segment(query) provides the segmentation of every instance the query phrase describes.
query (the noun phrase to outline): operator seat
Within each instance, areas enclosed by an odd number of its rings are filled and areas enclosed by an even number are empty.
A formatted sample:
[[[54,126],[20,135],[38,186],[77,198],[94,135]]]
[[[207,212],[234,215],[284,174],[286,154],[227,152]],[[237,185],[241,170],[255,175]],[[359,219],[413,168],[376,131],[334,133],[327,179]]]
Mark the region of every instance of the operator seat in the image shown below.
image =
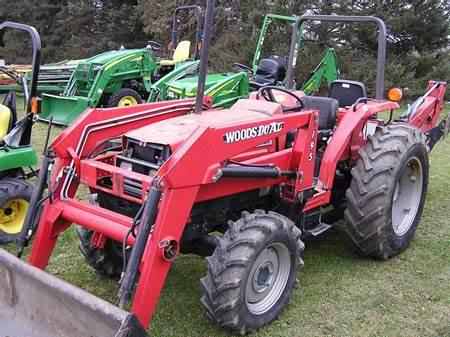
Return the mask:
[[[279,76],[280,66],[278,62],[274,60],[270,59],[262,59],[259,64],[257,69],[255,75],[250,78],[249,81],[250,86],[257,89],[267,86],[277,85]]]
[[[278,80],[279,82],[283,82],[286,76],[287,69],[286,67],[288,60],[287,56],[286,56],[279,54],[270,54],[268,58],[269,59],[273,60],[278,63]]]
[[[189,59],[190,55],[190,50],[191,42],[189,41],[181,41],[177,46],[173,54],[173,55],[172,59],[168,59],[160,60],[158,65],[166,67],[173,66],[174,66],[178,63],[183,62]]]
[[[339,107],[339,103],[336,99],[332,98],[323,97],[315,96],[306,96],[303,98],[304,106],[305,111],[308,109],[319,110],[319,123],[318,130],[330,130],[334,128],[336,124],[337,115]]]
[[[329,92],[329,97],[336,99],[339,103],[339,107],[344,108],[352,105],[360,98],[367,97],[367,93],[365,85],[363,83],[355,81],[339,79],[332,82]]]
[[[319,110],[319,123],[318,127],[319,131],[319,136],[334,129],[336,123],[339,106],[339,102],[333,98],[322,97],[316,96],[305,96],[303,99],[304,106],[304,110]],[[294,140],[295,140],[296,130],[292,130],[286,134],[286,148],[292,147]]]

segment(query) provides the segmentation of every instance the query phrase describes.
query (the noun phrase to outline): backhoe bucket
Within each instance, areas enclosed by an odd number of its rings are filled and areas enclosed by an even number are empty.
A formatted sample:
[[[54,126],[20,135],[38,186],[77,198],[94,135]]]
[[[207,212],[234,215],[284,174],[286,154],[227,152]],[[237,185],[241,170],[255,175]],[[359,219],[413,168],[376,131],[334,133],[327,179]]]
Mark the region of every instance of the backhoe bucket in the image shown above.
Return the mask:
[[[84,291],[56,278],[49,274],[25,263],[4,250],[0,249],[0,337],[75,337],[84,336],[107,337],[143,337],[148,335],[142,327],[135,315],[125,311]]]
[[[75,96],[71,97],[59,96],[47,94],[42,94],[42,111],[39,115],[40,120],[49,121],[52,116],[53,118],[52,123],[67,126],[88,108],[88,99],[84,97]]]

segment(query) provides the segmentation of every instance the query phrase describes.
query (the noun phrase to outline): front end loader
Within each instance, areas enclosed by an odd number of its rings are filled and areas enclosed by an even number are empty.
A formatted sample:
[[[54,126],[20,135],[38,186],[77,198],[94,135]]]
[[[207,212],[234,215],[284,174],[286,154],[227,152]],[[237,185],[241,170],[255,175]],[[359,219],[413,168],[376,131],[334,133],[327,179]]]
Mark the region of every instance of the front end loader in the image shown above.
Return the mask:
[[[120,275],[119,308],[124,308],[132,296],[131,310],[140,324],[138,331],[148,326],[172,263],[179,253],[194,253],[206,257],[206,275],[200,280],[203,292],[201,304],[215,324],[240,334],[255,331],[277,318],[288,303],[303,263],[301,255],[306,237],[320,235],[341,219],[346,218],[349,235],[361,255],[384,260],[398,255],[409,246],[419,223],[427,191],[429,147],[432,129],[444,130],[448,125],[436,124],[443,107],[444,82],[431,82],[429,92],[413,113],[400,118],[381,119],[380,113],[399,109],[397,94],[388,95],[393,99],[385,101],[383,81],[386,48],[386,28],[383,21],[374,17],[322,16],[301,16],[295,24],[295,31],[306,21],[335,21],[373,23],[379,26],[379,45],[376,99],[367,98],[364,83],[340,79],[331,85],[330,97],[306,96],[301,92],[274,86],[262,87],[248,99],[241,99],[228,109],[212,109],[212,98],[201,95],[204,91],[214,1],[208,0],[205,22],[204,40],[199,77],[199,95],[194,99],[167,101],[110,109],[107,115],[103,109],[89,109],[53,142],[46,153],[37,183],[41,187],[48,178],[50,163],[54,161],[47,197],[43,197],[43,189],[36,187],[19,244],[19,256],[27,242],[35,235],[28,264],[45,270],[59,236],[75,223],[79,225],[80,249],[92,266],[102,273]],[[2,274],[8,282],[0,282],[3,298],[1,314],[27,315],[25,306],[37,283],[51,290],[54,280],[50,275],[40,272],[35,279],[30,274],[35,269],[2,252],[0,259]],[[63,306],[73,309],[64,322],[71,322],[85,306],[96,307],[93,318],[98,318],[97,325],[126,326],[124,313],[111,308],[99,299],[91,297],[79,300],[80,292],[71,295],[67,285],[59,284],[70,299],[49,296],[45,303],[53,309]],[[293,34],[287,80],[292,81],[297,49],[297,35]],[[89,319],[76,325],[68,336],[80,336],[79,330],[93,324]],[[87,201],[78,191],[81,184],[87,186],[91,194]],[[45,307],[41,307],[44,318],[34,324],[35,330],[44,329]],[[20,325],[12,323],[9,329],[22,336]],[[55,328],[47,336],[62,336]],[[435,122],[423,123],[429,117]]]
[[[42,112],[39,119],[46,121],[53,119],[53,123],[67,126],[88,108],[126,106],[140,104],[147,99],[153,83],[157,82],[165,75],[170,77],[180,72],[178,68],[198,64],[199,51],[201,47],[202,17],[202,9],[198,6],[182,6],[175,9],[173,17],[173,28],[169,54],[167,58],[157,56],[157,52],[163,49],[162,45],[154,41],[149,41],[147,47],[142,49],[123,49],[106,52],[92,57],[86,60],[79,62],[61,95],[43,94],[42,99]],[[193,12],[196,20],[195,46],[191,48],[191,41],[179,41],[180,36],[179,15],[183,12]],[[190,49],[194,49],[192,59]]]

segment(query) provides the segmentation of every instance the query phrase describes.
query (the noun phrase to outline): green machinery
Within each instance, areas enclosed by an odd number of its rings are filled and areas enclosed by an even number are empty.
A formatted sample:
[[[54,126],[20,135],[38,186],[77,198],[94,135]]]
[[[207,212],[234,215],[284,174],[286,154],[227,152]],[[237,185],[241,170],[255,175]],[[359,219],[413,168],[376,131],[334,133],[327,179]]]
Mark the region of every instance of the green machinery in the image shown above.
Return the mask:
[[[274,14],[266,14],[261,30],[251,68],[237,62],[233,65],[237,72],[210,74],[206,77],[205,90],[205,95],[210,96],[213,100],[214,107],[229,107],[238,99],[248,97],[250,90],[256,90],[263,86],[272,85],[277,85],[281,86],[285,84],[287,56],[271,53],[265,58],[261,58],[264,42],[268,39],[267,34],[269,26],[273,21],[284,22],[290,24],[294,24],[297,18],[293,16],[286,16]],[[197,95],[197,76],[184,76],[188,73],[195,74],[198,67],[198,63],[190,66],[189,72],[182,72],[164,77],[152,86],[148,102],[194,97]],[[339,77],[339,69],[334,49],[329,48],[320,63],[303,83],[299,89],[310,95],[318,91],[324,79],[329,85]],[[301,39],[301,31],[298,38],[298,47],[300,47]]]
[[[26,25],[10,22],[2,22],[0,26],[0,46],[3,34],[6,29],[18,29],[26,32],[31,36],[33,47],[33,59],[29,90],[25,79],[22,75],[16,78],[24,94],[26,102],[26,116],[19,120],[16,108],[16,98],[14,90],[8,93],[0,106],[0,243],[6,243],[15,240],[19,235],[23,225],[29,202],[31,198],[33,187],[24,180],[36,174],[31,167],[37,164],[37,157],[35,151],[30,145],[30,141],[34,117],[33,112],[37,112],[36,103],[37,105],[36,95],[37,83],[40,61],[41,44],[39,35],[34,28]],[[31,173],[25,173],[24,168],[31,168]]]
[[[170,45],[170,53],[168,58],[157,58],[157,52],[164,48],[160,44],[154,41],[149,41],[148,46],[142,49],[124,49],[111,51],[100,54],[78,63],[64,91],[60,96],[47,94],[42,94],[42,111],[40,119],[49,121],[51,117],[54,124],[68,125],[79,115],[88,108],[125,106],[139,104],[146,100],[148,96],[153,83],[172,73],[179,74],[192,64],[196,64],[201,46],[202,22],[202,9],[198,6],[182,6],[176,8],[173,15],[172,39]],[[179,41],[180,12],[194,12],[196,20],[195,45],[192,59],[190,53],[191,41]]]
[[[37,90],[38,93],[62,93],[64,90],[71,76],[77,65],[81,60],[67,60],[55,63],[42,65],[40,66],[38,79]],[[23,76],[28,83],[30,82],[32,73],[31,69],[25,73],[17,71],[14,67],[6,66],[0,66],[0,72],[4,74],[3,79],[8,79],[11,81],[0,81],[0,93],[8,92],[12,90],[17,91],[22,91],[22,85],[18,84],[17,77],[21,77]]]

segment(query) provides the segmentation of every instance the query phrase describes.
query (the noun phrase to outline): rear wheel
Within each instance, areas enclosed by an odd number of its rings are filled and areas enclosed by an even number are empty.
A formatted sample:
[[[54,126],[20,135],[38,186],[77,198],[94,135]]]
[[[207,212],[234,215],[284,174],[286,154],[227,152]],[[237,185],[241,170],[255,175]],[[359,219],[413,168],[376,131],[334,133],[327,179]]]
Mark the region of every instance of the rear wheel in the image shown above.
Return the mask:
[[[408,247],[414,237],[422,213],[427,191],[429,170],[428,155],[425,143],[425,136],[418,129],[403,125],[393,125],[386,127],[378,128],[374,135],[369,137],[366,147],[360,151],[360,158],[352,171],[353,180],[346,194],[348,207],[344,214],[348,224],[348,233],[357,250],[361,255],[384,259],[397,255]]]
[[[0,181],[0,243],[3,244],[12,242],[18,238],[22,229],[32,192],[32,186],[24,181],[17,179],[5,179]]]
[[[132,89],[127,88],[123,88],[112,94],[108,100],[107,106],[110,107],[123,107],[135,105],[140,104],[142,103],[142,99],[138,92]]]
[[[240,334],[256,330],[272,321],[277,317],[288,302],[293,288],[296,283],[297,271],[303,264],[299,254],[305,246],[300,239],[301,232],[290,220],[283,216],[272,212],[256,211],[252,214],[244,212],[242,218],[234,223],[230,222],[230,229],[220,238],[216,249],[211,257],[206,258],[207,274],[201,281],[204,292],[201,302],[210,317],[219,325]]]

